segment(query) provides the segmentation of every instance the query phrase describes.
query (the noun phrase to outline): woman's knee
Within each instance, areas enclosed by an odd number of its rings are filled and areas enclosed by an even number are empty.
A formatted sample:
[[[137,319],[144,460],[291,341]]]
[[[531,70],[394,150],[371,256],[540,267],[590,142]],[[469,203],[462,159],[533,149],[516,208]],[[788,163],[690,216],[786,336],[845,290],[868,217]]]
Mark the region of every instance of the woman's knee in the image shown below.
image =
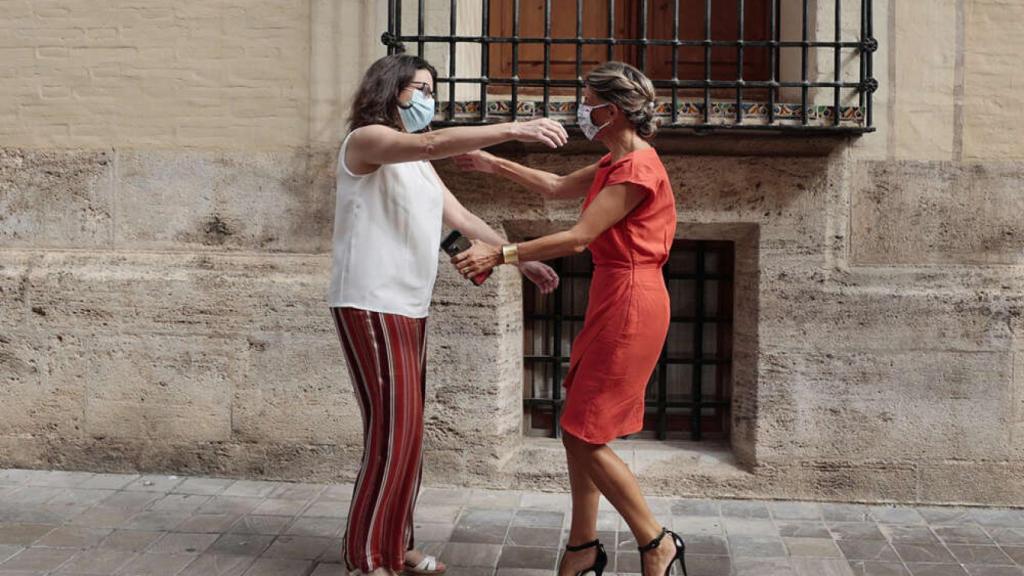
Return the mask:
[[[595,444],[589,443],[584,440],[573,435],[563,429],[562,432],[562,441],[563,445],[568,452],[575,455],[584,455],[600,448],[605,445],[601,444]]]

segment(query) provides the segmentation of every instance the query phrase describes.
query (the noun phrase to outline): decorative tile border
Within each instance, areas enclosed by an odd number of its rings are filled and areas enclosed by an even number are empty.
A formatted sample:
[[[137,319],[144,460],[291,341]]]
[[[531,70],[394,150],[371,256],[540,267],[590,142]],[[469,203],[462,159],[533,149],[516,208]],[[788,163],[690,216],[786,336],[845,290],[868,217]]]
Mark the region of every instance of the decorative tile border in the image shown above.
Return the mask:
[[[677,123],[671,124],[672,111],[670,102],[659,102],[656,108],[656,116],[660,118],[663,126],[688,126],[704,124],[704,100],[679,100],[678,105]],[[735,125],[736,101],[715,100],[710,103],[709,123],[720,125]],[[741,103],[743,114],[743,125],[768,125],[768,102],[747,101]],[[803,110],[801,104],[787,103],[776,103],[774,107],[775,125],[792,125],[801,123]],[[549,116],[570,125],[575,124],[576,104],[575,100],[553,100],[548,103]],[[810,105],[807,111],[808,123],[812,126],[834,126],[835,109],[831,105]],[[489,99],[487,103],[486,119],[498,121],[511,118],[511,101],[507,99]],[[861,127],[865,125],[864,109],[858,106],[845,106],[840,108],[840,127]],[[471,121],[480,120],[480,101],[455,101],[454,119]],[[517,103],[517,117],[521,119],[542,116],[543,104],[540,100],[520,99]],[[440,102],[436,118],[440,121],[446,120],[449,102]]]

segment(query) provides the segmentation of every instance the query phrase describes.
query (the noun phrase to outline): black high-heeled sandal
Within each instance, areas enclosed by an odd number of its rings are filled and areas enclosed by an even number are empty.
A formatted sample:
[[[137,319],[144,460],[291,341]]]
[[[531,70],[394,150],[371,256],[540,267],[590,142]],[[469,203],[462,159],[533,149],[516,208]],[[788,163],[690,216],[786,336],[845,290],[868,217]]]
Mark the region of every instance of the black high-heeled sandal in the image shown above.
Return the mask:
[[[671,535],[676,548],[675,555],[668,565],[665,572],[665,576],[670,576],[673,565],[678,561],[680,567],[682,571],[683,576],[687,576],[687,572],[685,562],[685,543],[679,535],[663,527],[660,535],[646,545],[638,547],[641,558],[641,574],[645,574],[644,567],[644,554],[659,547],[662,540],[666,535]]]
[[[594,564],[589,568],[576,572],[576,576],[581,576],[585,574],[592,573],[596,576],[602,576],[604,570],[607,566],[608,561],[608,557],[604,548],[599,540],[594,540],[584,544],[573,546],[567,544],[565,548],[567,552],[578,552],[597,546],[597,553]]]

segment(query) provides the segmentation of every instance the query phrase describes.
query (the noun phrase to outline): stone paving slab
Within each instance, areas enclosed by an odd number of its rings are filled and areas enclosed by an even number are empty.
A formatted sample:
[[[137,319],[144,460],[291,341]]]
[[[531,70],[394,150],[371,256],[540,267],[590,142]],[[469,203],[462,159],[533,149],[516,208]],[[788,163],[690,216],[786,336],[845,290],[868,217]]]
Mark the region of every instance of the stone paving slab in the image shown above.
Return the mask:
[[[342,576],[341,544],[352,486],[129,474],[97,474],[55,471],[0,470],[0,576]],[[690,576],[1024,576],[1024,510],[991,508],[880,506],[849,504],[652,498],[649,503],[662,522],[681,533],[687,541]],[[448,563],[450,576],[537,576],[553,574],[568,534],[569,498],[564,494],[459,489],[425,488],[420,495],[415,526],[418,546]],[[597,527],[611,559],[608,574],[636,574],[640,567],[634,537],[608,502],[603,499]]]

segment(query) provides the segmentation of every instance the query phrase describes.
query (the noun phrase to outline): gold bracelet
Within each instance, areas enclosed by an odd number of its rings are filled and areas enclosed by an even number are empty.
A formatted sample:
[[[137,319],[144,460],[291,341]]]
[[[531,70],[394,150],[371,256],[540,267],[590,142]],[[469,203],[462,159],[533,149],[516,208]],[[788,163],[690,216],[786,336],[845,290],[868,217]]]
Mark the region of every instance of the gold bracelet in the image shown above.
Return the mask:
[[[518,252],[518,244],[504,244],[502,248],[503,263],[515,265],[519,263]]]

